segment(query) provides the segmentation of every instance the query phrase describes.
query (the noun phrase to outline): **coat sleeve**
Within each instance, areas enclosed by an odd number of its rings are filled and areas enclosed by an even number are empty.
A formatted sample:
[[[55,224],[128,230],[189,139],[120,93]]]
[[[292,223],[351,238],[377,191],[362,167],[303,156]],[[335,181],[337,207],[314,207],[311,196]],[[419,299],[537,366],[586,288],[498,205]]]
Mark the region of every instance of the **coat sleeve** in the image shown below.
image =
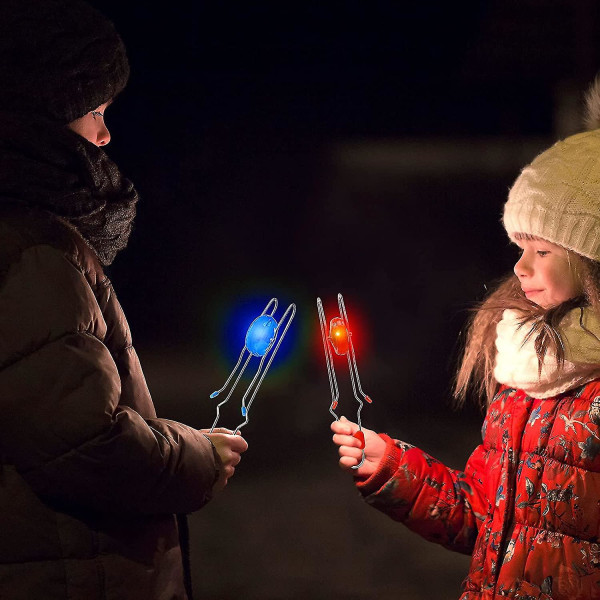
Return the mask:
[[[488,512],[488,501],[484,489],[482,474],[485,468],[486,454],[483,445],[478,446],[470,457],[463,472],[449,468],[416,447],[380,434],[386,442],[385,454],[375,473],[366,480],[357,481],[357,486],[367,503],[408,527],[425,538],[457,552],[472,554],[479,526]]]
[[[180,423],[158,418],[145,419],[125,402],[121,402],[121,380],[113,357],[105,344],[106,324],[86,277],[62,252],[47,246],[35,246],[22,252],[6,272],[0,284],[0,451],[6,460],[10,461],[38,495],[46,500],[102,511],[131,511],[148,514],[193,512],[208,501],[217,473],[218,458],[210,441],[201,433]]]

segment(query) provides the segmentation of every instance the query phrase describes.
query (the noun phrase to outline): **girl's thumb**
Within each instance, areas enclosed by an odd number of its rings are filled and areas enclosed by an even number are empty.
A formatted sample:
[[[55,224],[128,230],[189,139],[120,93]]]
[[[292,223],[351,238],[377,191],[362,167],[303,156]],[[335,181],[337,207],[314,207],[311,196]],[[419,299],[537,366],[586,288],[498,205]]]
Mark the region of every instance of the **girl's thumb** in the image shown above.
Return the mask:
[[[340,419],[340,421],[344,422],[346,425],[347,423],[350,428],[350,431],[352,431],[353,425],[354,424],[345,417],[346,416],[341,416]]]

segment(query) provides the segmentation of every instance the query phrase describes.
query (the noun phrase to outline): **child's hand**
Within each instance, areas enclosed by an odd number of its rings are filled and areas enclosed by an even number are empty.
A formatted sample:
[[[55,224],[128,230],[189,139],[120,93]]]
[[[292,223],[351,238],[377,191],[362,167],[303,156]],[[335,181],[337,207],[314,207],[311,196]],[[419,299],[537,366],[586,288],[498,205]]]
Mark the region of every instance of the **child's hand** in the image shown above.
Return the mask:
[[[247,450],[248,445],[244,438],[239,434],[233,436],[233,432],[225,428],[215,428],[211,434],[208,430],[201,430],[210,440],[213,444],[222,462],[222,468],[220,469],[219,476],[212,489],[214,493],[223,489],[227,483],[228,479],[234,474],[235,468],[241,460],[241,454]]]
[[[358,425],[350,421],[342,416],[339,421],[335,421],[331,424],[331,428],[334,433],[333,438],[333,442],[339,446],[339,451],[340,457],[339,464],[342,469],[347,470],[352,470],[353,474],[362,477],[368,477],[374,473],[383,455],[386,445],[385,441],[381,439],[377,433],[365,428],[361,428],[365,438],[365,462],[357,469],[352,469],[352,467],[358,464],[362,457],[361,442],[352,435],[359,430]]]

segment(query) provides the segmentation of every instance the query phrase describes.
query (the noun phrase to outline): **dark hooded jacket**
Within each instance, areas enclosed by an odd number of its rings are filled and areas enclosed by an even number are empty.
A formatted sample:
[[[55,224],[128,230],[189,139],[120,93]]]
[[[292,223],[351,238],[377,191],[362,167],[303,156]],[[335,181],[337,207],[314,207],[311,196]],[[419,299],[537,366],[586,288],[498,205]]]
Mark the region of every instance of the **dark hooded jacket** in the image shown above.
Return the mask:
[[[44,210],[7,205],[0,207],[0,594],[1,600],[93,600],[108,599],[179,600],[187,598],[176,515],[197,510],[209,500],[218,466],[212,443],[200,432],[177,422],[157,418],[122,309],[96,255],[73,226]]]

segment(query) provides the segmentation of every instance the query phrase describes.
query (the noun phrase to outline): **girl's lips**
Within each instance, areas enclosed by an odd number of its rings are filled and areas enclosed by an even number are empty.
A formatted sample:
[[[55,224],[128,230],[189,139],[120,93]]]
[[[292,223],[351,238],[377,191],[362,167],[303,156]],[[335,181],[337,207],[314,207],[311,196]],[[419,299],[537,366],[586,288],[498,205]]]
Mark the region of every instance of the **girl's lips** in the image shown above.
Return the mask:
[[[542,290],[533,289],[531,290],[523,290],[524,294],[527,295],[541,292]]]

